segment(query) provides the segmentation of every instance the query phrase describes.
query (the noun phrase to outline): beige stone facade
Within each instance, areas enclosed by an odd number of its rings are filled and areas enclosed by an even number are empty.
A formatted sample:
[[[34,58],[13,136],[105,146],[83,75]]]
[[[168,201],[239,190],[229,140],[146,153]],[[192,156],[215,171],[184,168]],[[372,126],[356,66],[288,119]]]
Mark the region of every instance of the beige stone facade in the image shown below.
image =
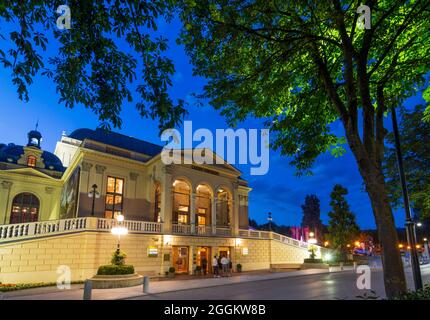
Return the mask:
[[[124,224],[130,232],[121,239],[121,249],[127,253],[127,263],[134,265],[137,272],[156,276],[163,275],[172,266],[177,272],[194,273],[205,257],[208,262],[208,272],[211,268],[212,257],[222,255],[230,257],[234,267],[239,263],[247,270],[268,269],[272,263],[301,263],[308,254],[307,244],[273,233],[248,230],[248,193],[252,190],[240,176],[240,171],[228,164],[164,164],[160,155],[161,147],[132,138],[109,132],[80,129],[68,136],[63,135],[56,147],[55,156],[40,150],[40,138],[32,144],[29,133],[29,146],[23,147],[0,145],[0,202],[0,282],[55,282],[58,278],[57,270],[63,266],[70,268],[72,280],[83,280],[94,275],[100,265],[108,264],[118,240],[110,231],[116,222],[114,218],[119,215],[125,218]],[[32,132],[37,138],[41,135],[37,132]],[[204,150],[214,156],[210,150]]]

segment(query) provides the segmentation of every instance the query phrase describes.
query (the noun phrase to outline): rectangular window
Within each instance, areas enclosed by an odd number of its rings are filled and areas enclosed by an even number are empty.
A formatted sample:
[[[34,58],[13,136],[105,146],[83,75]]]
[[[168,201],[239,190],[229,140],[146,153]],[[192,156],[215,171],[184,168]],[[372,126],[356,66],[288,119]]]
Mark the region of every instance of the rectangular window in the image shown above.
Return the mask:
[[[119,215],[123,215],[123,201],[124,183],[124,179],[117,178],[113,177],[108,177],[107,185],[106,190],[106,199],[105,218],[110,219],[114,219]]]

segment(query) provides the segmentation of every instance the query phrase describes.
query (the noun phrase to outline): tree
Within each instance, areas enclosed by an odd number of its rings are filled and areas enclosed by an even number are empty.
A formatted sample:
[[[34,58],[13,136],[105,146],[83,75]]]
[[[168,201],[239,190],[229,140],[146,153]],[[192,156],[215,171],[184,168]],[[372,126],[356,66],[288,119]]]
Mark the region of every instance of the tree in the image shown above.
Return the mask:
[[[328,228],[330,241],[332,245],[337,251],[341,260],[345,262],[347,251],[348,253],[347,245],[353,241],[359,232],[359,228],[356,222],[354,213],[350,211],[349,205],[345,197],[348,193],[347,189],[340,184],[336,184],[333,189],[330,195],[331,197],[330,205],[332,209],[328,214],[330,219]]]
[[[400,108],[400,115],[399,132],[404,160],[405,173],[410,201],[415,213],[420,215],[423,219],[430,217],[430,200],[429,196],[430,192],[430,149],[426,146],[430,146],[430,123],[422,121],[422,116],[425,109],[424,105],[418,105],[412,111],[405,108]],[[387,179],[386,181],[391,201],[394,207],[400,207],[403,203],[401,184],[398,171],[396,151],[394,145],[394,137],[391,133],[386,137],[390,145],[386,150],[384,161],[384,171]]]
[[[29,101],[29,87],[37,75],[49,77],[55,84],[59,97],[59,103],[64,103],[66,107],[73,108],[76,104],[80,104],[97,114],[104,127],[121,127],[120,113],[124,102],[132,102],[132,83],[138,100],[135,105],[142,116],[160,120],[160,128],[171,127],[178,123],[185,112],[183,100],[179,100],[175,102],[167,95],[174,69],[172,61],[164,55],[168,46],[167,39],[156,35],[157,23],[162,18],[169,20],[172,16],[172,0],[150,0],[144,1],[134,0],[120,1],[116,0],[90,1],[71,0],[66,2],[71,10],[71,29],[60,31],[56,25],[57,17],[56,10],[60,2],[53,0],[3,0],[0,4],[0,39],[6,40],[0,43],[0,64],[6,69],[10,70],[12,83],[16,86],[19,98],[24,101]],[[58,44],[58,50],[54,50],[55,46],[49,44]]]
[[[323,234],[323,230],[322,223],[320,219],[320,201],[316,195],[306,195],[304,204],[301,207],[303,211],[303,216],[301,226],[304,227],[309,227],[310,231],[314,232],[317,240],[321,240]]]
[[[383,252],[384,282],[387,296],[392,297],[406,290],[406,283],[399,251],[396,246],[397,236],[382,167],[386,130],[383,120],[391,106],[398,106],[408,97],[415,94],[425,82],[425,76],[430,69],[430,33],[430,0],[409,1],[391,0],[380,1],[370,0],[364,1],[371,11],[371,29],[359,28],[360,14],[356,13],[361,1],[332,0],[320,1],[290,1],[268,0],[239,1],[219,0],[182,0],[180,17],[183,23],[181,39],[194,66],[194,74],[209,79],[201,97],[209,100],[211,105],[220,110],[233,125],[250,115],[268,119],[267,126],[271,129],[274,140],[272,146],[286,155],[293,157],[292,163],[301,172],[309,170],[317,155],[331,150],[336,154],[342,153],[339,145],[343,138],[335,135],[330,124],[337,120],[343,125],[346,140],[355,158],[371,202]]]

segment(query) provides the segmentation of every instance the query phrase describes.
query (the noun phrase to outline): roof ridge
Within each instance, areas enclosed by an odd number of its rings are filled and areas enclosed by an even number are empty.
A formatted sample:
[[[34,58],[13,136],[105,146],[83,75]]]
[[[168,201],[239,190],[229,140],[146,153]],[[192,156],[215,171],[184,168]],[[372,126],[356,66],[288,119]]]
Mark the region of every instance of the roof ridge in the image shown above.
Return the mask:
[[[106,131],[109,133],[112,133],[118,135],[128,138],[136,140],[150,144],[157,147],[163,148],[163,146],[157,144],[141,139],[126,135],[125,134],[110,130],[105,130],[101,128],[95,128],[97,129],[92,131],[96,132],[97,130]]]

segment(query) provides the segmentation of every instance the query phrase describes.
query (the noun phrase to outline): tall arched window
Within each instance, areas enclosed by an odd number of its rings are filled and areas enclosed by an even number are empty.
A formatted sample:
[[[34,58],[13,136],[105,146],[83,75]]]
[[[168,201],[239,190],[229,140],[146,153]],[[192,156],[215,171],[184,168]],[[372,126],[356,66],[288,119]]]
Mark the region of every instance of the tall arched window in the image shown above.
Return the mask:
[[[217,222],[217,226],[230,226],[230,217],[232,210],[232,198],[230,193],[227,189],[223,188],[219,188],[217,191],[216,215]]]
[[[190,224],[190,202],[191,188],[189,184],[183,180],[175,180],[173,184],[173,189],[172,187],[173,195],[173,207],[172,222],[176,224]]]
[[[197,225],[202,226],[211,224],[211,206],[212,200],[211,202],[212,193],[210,188],[205,185],[201,184],[196,187],[195,210],[196,218],[195,220]]]
[[[10,224],[19,223],[33,222],[38,221],[38,219],[40,204],[39,199],[34,195],[30,193],[21,193],[16,196],[13,200],[12,205],[12,209],[10,219]]]

